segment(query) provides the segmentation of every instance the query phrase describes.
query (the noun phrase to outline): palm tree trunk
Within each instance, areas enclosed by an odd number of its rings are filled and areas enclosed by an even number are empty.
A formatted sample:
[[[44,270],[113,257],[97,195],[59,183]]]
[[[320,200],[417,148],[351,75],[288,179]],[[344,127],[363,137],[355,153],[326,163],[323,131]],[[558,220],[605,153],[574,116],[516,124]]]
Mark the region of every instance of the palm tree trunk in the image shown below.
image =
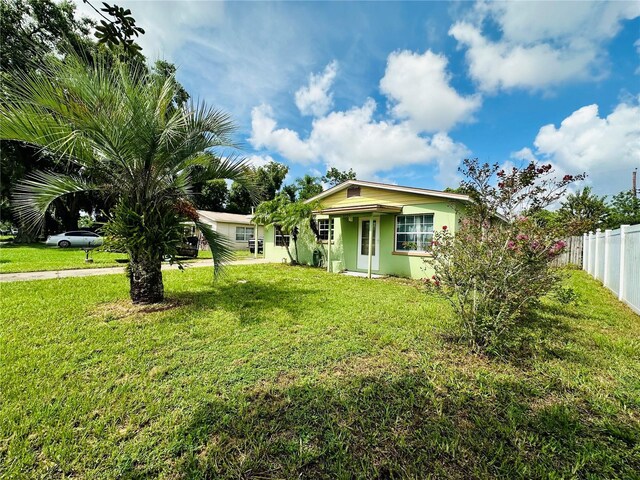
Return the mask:
[[[158,303],[164,300],[164,290],[161,266],[161,260],[159,257],[137,256],[131,255],[130,262],[128,268],[130,283],[130,295],[131,299],[134,304],[147,304]]]

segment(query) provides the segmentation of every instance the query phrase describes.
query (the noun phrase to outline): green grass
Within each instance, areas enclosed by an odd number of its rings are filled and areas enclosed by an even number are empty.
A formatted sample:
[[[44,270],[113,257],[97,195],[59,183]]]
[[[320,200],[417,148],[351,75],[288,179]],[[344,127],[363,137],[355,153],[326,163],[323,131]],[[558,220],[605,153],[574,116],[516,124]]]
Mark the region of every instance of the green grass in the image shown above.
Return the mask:
[[[327,274],[315,269],[274,265],[230,267],[225,278],[213,284],[208,268],[166,272],[167,303],[158,307],[134,308],[129,305],[124,275],[1,284],[0,289],[0,477],[5,478],[306,478],[640,478],[640,319],[582,271],[571,272],[568,282],[583,298],[579,306],[564,306],[551,299],[542,301],[537,321],[529,326],[530,350],[513,361],[484,358],[449,340],[453,325],[449,307],[440,299],[425,295],[411,281],[371,280]]]
[[[110,267],[119,265],[115,259],[124,259],[127,255],[115,253],[91,251],[90,256],[95,262],[91,263],[85,263],[85,253],[82,249],[72,248],[64,249],[56,247],[50,247],[43,244],[30,244],[26,245],[9,243],[0,246],[0,273],[10,273],[36,271]]]
[[[126,259],[126,254],[94,251],[89,254],[94,261],[90,263],[85,263],[85,252],[77,248],[70,248],[64,249],[56,247],[50,247],[43,244],[21,244],[5,243],[0,246],[0,273],[9,273],[43,271],[112,267],[120,265],[116,259]],[[208,249],[199,252],[198,259],[211,259],[211,253]],[[237,259],[248,258],[244,251],[239,251],[236,255]],[[188,263],[194,260],[186,259],[180,261]]]

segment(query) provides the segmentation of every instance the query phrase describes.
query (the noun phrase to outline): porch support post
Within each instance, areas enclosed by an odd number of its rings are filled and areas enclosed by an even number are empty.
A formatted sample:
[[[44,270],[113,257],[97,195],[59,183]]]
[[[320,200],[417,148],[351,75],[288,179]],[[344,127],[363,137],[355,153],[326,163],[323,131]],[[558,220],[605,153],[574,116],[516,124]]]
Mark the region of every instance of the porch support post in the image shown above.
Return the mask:
[[[254,228],[254,258],[257,259],[258,257],[258,231],[259,227],[257,221]]]
[[[257,259],[258,255],[258,223],[256,220],[254,230],[254,259]],[[251,207],[251,214],[253,218],[254,212],[254,207]]]
[[[373,236],[374,229],[373,226],[374,218],[372,215],[370,218],[369,228],[368,247],[368,278],[372,278],[372,256]]]
[[[331,217],[329,214],[328,228],[328,232],[327,251],[327,272],[331,272],[331,244],[332,230]]]

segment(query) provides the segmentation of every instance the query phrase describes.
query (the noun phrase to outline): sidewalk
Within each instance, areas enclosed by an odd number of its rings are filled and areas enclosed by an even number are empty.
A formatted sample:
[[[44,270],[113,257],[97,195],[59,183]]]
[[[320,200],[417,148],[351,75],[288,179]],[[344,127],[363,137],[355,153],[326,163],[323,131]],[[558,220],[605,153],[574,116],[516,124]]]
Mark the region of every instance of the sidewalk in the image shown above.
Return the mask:
[[[104,275],[119,274],[124,273],[124,267],[111,267],[107,268],[103,268],[48,271],[12,273],[0,274],[0,283],[5,282],[40,280],[75,277],[83,277]],[[200,267],[208,267],[212,268],[213,264],[211,259],[204,259],[182,264],[185,269]],[[264,259],[259,258],[257,259],[251,258],[249,259],[236,260],[228,263],[229,266],[238,265],[243,265],[260,264],[269,263]],[[178,269],[178,265],[162,264],[162,271]]]

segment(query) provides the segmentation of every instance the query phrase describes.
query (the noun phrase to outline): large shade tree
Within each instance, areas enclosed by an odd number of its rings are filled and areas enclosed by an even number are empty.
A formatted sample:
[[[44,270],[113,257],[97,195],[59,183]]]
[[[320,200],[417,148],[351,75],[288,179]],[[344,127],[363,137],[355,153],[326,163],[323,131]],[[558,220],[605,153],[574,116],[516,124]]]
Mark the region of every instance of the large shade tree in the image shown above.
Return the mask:
[[[150,74],[146,68],[136,68],[126,63],[115,63],[95,59],[89,64],[77,55],[67,55],[63,61],[53,56],[45,59],[40,70],[13,74],[5,83],[5,95],[0,106],[0,138],[22,141],[52,153],[60,161],[78,166],[77,174],[67,175],[50,171],[34,171],[15,187],[13,206],[28,228],[39,228],[47,210],[56,199],[79,191],[100,191],[109,196],[115,204],[105,230],[108,242],[129,255],[130,294],[134,303],[155,303],[163,300],[164,294],[161,267],[162,257],[174,257],[181,241],[184,221],[193,221],[210,245],[216,272],[233,255],[227,241],[199,219],[192,202],[194,171],[205,170],[209,178],[225,178],[242,182],[250,191],[254,190],[253,176],[243,160],[234,155],[232,136],[235,127],[229,116],[204,104],[188,103],[181,107],[175,105],[176,83],[174,78]]]

